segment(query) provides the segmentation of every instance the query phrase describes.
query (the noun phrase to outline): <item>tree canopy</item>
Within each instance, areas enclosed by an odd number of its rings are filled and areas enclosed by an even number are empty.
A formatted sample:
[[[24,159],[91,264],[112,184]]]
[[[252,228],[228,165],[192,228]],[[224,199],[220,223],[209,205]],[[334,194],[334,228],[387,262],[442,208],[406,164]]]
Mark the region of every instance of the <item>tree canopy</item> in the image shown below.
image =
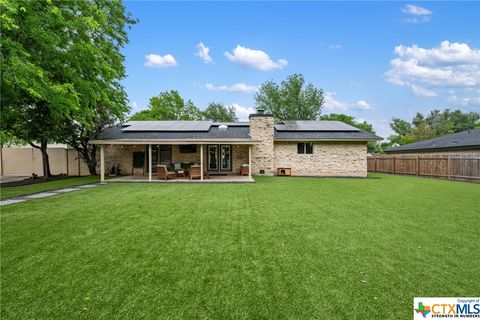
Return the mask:
[[[119,81],[125,77],[124,57],[119,50],[129,41],[124,27],[136,22],[127,14],[121,1],[98,0],[94,1],[32,1],[10,0],[2,2],[1,72],[2,98],[2,137],[6,137],[30,144],[41,149],[44,163],[44,176],[49,176],[48,157],[46,146],[48,142],[63,142],[68,143],[78,150],[88,163],[91,173],[95,173],[95,146],[88,145],[88,140],[92,138],[105,126],[121,119],[128,110],[125,91]]]
[[[238,118],[235,112],[235,108],[232,106],[227,107],[220,103],[216,103],[212,102],[208,106],[202,113],[205,120],[210,120],[220,122],[237,122]]]
[[[273,81],[269,81],[261,85],[260,90],[255,94],[256,108],[261,108],[274,115],[277,120],[314,120],[318,119],[321,113],[324,101],[322,89],[318,89],[312,84],[305,85],[305,81],[302,74],[292,74],[285,80],[278,84]]]
[[[368,132],[375,134],[374,130],[373,125],[364,120],[360,122],[361,121],[356,120],[353,116],[342,114],[330,113],[332,114],[322,115],[320,116],[320,120],[341,121],[352,126],[362,130]],[[379,151],[380,145],[376,142],[370,141],[367,145],[368,152]]]
[[[320,116],[320,120],[339,121],[341,121],[352,126],[371,133],[375,134],[375,132],[373,128],[373,125],[364,120],[364,121],[360,122],[357,120],[352,116],[344,114],[340,114],[332,113],[331,114],[323,115]]]
[[[472,112],[465,113],[460,110],[453,110],[447,109],[441,110],[435,109],[425,116],[421,113],[417,113],[411,122],[398,118],[393,118],[390,126],[395,133],[388,138],[392,144],[406,144],[418,141],[434,138],[445,135],[463,131],[474,128],[480,127],[480,113]]]
[[[202,116],[201,112],[194,104],[191,100],[185,101],[175,89],[170,91],[166,91],[161,93],[157,96],[150,98],[148,109],[138,112],[131,116],[130,120],[201,120]]]

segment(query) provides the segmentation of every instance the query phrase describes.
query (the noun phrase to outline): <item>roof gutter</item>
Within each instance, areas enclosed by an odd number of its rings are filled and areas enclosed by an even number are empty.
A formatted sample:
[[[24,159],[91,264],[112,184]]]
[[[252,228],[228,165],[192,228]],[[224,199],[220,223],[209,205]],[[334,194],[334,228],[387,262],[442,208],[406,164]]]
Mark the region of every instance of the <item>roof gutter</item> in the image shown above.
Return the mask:
[[[389,154],[402,153],[418,153],[439,152],[463,150],[478,150],[480,147],[480,145],[472,145],[470,146],[457,146],[453,147],[433,148],[429,148],[407,149],[400,149],[402,150],[388,149],[384,150],[384,152]]]
[[[376,138],[349,138],[351,139],[343,138],[277,138],[273,140],[276,142],[294,142],[298,141],[307,142],[317,142],[315,141],[322,142],[335,141],[342,142],[342,141],[346,142],[350,141],[351,142],[359,142],[378,141],[383,140],[382,138],[378,137]]]
[[[166,144],[176,144],[180,145],[191,144],[228,144],[249,145],[254,144],[262,142],[258,140],[244,139],[219,139],[215,140],[209,139],[160,139],[146,139],[142,140],[128,139],[113,139],[111,140],[90,140],[88,144],[107,145],[131,145]]]

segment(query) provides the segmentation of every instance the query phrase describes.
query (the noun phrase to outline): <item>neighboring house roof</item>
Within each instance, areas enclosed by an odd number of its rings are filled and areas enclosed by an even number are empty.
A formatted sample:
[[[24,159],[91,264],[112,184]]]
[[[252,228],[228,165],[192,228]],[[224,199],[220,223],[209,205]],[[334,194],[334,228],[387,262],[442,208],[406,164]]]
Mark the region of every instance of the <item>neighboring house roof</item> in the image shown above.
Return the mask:
[[[237,122],[233,123],[227,122],[199,121],[131,121],[126,123],[108,127],[101,132],[98,139],[90,141],[93,143],[126,143],[163,141],[167,142],[181,142],[185,143],[192,142],[215,142],[250,143],[254,142],[250,136],[250,122]],[[283,141],[298,140],[340,140],[371,141],[383,139],[375,135],[358,129],[339,121],[286,121],[275,126],[275,140]],[[226,125],[228,130],[221,130],[221,125]]]
[[[373,134],[354,127],[340,121],[283,121],[282,123],[275,125],[275,140],[279,141],[298,140],[346,140],[369,141],[382,140],[382,138]]]
[[[405,152],[431,151],[433,150],[458,149],[473,149],[480,148],[480,128],[460,132],[432,139],[421,141],[400,146],[388,148],[384,151],[388,153]]]

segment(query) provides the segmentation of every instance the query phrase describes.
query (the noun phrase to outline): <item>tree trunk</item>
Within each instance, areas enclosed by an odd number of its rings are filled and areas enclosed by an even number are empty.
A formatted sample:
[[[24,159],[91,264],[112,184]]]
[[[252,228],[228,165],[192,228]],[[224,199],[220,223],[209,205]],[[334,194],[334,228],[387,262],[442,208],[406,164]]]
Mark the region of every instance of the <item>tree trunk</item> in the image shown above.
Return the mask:
[[[82,143],[81,148],[77,148],[83,159],[86,163],[88,167],[90,175],[95,175],[97,174],[96,169],[97,165],[96,154],[97,146],[88,144],[88,142]]]
[[[49,161],[49,157],[47,151],[47,146],[48,142],[46,141],[41,141],[40,146],[38,146],[32,143],[30,143],[31,146],[35,148],[40,150],[42,155],[42,160],[43,178],[47,179],[52,176],[50,169]]]
[[[89,172],[91,175],[95,175],[97,174],[96,169],[97,165],[96,154],[96,146],[93,146],[95,147],[91,149],[89,153],[89,158],[90,159],[86,160],[89,171]]]
[[[40,148],[42,155],[42,159],[43,175],[44,179],[48,179],[47,178],[52,176],[50,169],[49,160],[49,156],[47,152],[47,142],[42,140]]]

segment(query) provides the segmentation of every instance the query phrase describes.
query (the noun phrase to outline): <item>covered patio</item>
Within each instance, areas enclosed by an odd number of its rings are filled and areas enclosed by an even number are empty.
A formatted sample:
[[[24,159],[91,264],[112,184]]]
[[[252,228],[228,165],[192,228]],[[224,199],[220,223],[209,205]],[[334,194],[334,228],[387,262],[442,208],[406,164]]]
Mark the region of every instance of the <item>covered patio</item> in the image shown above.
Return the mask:
[[[106,175],[110,176],[108,181],[129,182],[154,182],[158,181],[175,182],[252,182],[252,147],[261,141],[251,139],[249,123],[220,123],[209,121],[176,121],[133,121],[109,127],[103,130],[98,139],[88,142],[99,146],[99,165],[98,170],[101,175],[101,181],[104,182]]]
[[[147,176],[139,175],[131,175],[127,176],[122,176],[114,178],[108,179],[108,182],[117,182],[121,183],[136,182],[143,182],[166,183],[254,183],[255,181],[251,176],[231,175],[223,176],[217,175],[206,177],[202,180],[198,179],[193,179],[191,180],[187,177],[177,177],[179,178],[165,180],[161,179],[155,179],[149,180]]]
[[[238,141],[220,142],[216,141],[205,141],[200,143],[196,141],[181,141],[158,141],[146,144],[139,141],[128,142],[124,141],[99,144],[100,150],[99,169],[102,183],[106,181],[105,177],[110,174],[115,166],[119,169],[120,175],[108,179],[109,182],[203,182],[211,183],[220,182],[254,182],[251,175],[252,141]]]

